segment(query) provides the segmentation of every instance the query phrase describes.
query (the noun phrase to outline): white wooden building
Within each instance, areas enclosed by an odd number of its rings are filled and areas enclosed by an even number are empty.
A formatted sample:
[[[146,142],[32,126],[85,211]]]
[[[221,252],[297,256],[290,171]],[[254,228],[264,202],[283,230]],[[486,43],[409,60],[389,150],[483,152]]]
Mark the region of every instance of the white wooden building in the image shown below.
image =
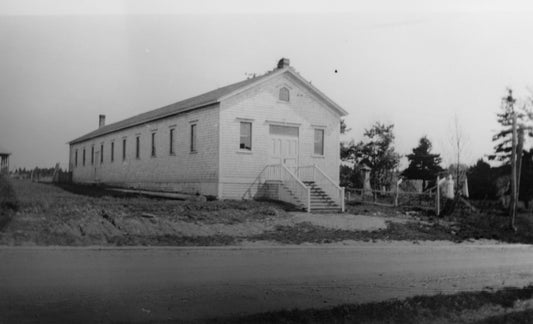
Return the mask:
[[[308,210],[344,209],[343,190],[338,186],[340,159],[339,154],[340,118],[348,113],[304,79],[290,66],[288,59],[281,59],[273,71],[114,123],[105,126],[105,116],[101,115],[99,128],[70,142],[70,168],[75,183],[102,183],[113,186],[151,190],[180,192],[215,196],[220,199],[247,199],[263,197],[287,201]]]

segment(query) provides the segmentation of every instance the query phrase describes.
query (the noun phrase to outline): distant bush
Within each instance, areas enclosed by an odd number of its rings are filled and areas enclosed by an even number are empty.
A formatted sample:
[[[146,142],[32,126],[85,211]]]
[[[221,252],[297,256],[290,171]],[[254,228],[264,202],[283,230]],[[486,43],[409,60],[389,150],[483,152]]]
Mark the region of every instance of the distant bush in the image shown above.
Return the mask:
[[[0,175],[0,231],[8,224],[11,219],[12,212],[18,210],[19,206],[19,203],[12,185],[9,180],[6,176]]]

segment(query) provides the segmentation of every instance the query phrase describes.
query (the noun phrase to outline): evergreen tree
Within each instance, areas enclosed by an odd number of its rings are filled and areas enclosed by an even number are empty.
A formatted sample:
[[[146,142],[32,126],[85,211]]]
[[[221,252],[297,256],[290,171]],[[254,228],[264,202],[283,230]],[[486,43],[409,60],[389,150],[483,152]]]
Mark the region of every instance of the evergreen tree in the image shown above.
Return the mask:
[[[512,148],[512,134],[513,114],[516,113],[517,117],[517,128],[523,128],[526,123],[531,117],[531,112],[526,109],[525,104],[516,108],[516,100],[512,94],[512,90],[508,88],[508,95],[502,99],[501,112],[497,114],[497,121],[502,126],[502,130],[495,134],[492,139],[496,144],[494,148],[494,154],[488,156],[489,160],[496,160],[505,163],[510,163],[510,160]],[[531,132],[529,130],[528,135],[532,136]]]
[[[496,170],[493,170],[489,164],[481,159],[479,159],[475,165],[470,167],[467,172],[468,181],[470,198],[482,200],[487,199],[496,199],[498,190],[496,187],[495,182],[498,175]]]
[[[425,136],[419,140],[418,146],[412,149],[412,153],[407,155],[409,162],[409,166],[401,174],[408,179],[419,179],[427,181],[431,181],[435,179],[438,173],[443,170],[440,166],[442,159],[439,154],[435,154],[431,153],[432,148],[432,144],[428,138]]]

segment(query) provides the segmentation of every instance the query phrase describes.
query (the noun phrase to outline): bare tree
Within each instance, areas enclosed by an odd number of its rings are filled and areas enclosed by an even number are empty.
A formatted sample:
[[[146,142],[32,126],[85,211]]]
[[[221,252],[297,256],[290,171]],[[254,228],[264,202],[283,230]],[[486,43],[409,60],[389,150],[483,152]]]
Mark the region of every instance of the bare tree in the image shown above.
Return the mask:
[[[450,164],[449,171],[454,173],[456,181],[455,195],[458,196],[460,190],[460,186],[464,181],[466,174],[467,169],[464,163],[466,151],[469,141],[468,137],[465,133],[460,123],[459,118],[457,114],[455,114],[452,122],[452,126],[451,135],[449,139],[453,154],[454,158],[453,163]]]

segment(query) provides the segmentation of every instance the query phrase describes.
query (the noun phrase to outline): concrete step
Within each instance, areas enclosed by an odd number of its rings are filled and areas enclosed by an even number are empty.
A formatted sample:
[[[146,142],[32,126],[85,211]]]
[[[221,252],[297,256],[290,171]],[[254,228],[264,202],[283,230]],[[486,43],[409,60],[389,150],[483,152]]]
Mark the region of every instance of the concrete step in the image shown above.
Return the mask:
[[[311,213],[342,213],[341,208],[311,208]]]

